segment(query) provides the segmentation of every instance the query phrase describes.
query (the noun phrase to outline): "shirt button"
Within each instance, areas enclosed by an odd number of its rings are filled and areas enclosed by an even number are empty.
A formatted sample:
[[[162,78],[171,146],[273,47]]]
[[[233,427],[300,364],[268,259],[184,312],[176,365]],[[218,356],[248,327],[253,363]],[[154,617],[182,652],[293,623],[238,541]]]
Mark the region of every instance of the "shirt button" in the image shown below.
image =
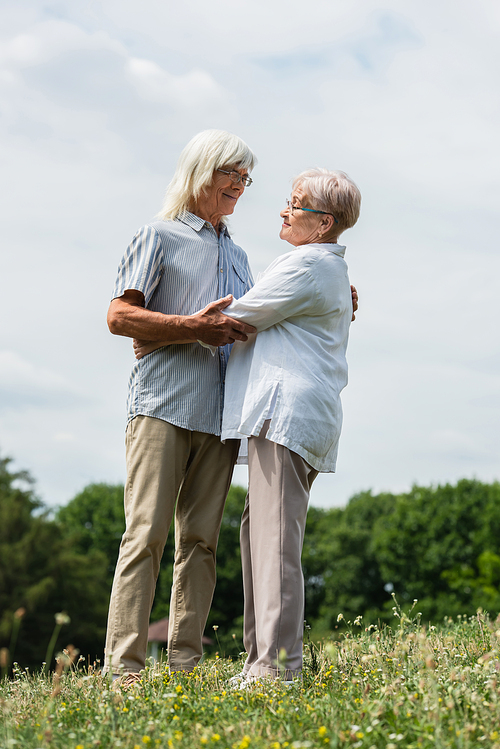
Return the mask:
[[[220,272],[223,273],[223,269],[221,267]]]

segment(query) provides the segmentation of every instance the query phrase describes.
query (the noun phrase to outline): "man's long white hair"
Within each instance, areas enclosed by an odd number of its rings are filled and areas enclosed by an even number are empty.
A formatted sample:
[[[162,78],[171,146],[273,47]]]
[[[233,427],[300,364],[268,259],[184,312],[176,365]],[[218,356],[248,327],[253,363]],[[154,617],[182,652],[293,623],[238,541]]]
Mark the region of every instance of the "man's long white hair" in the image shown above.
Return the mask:
[[[184,211],[193,211],[199,197],[212,181],[214,172],[220,168],[234,168],[252,170],[257,162],[256,157],[246,143],[237,136],[228,132],[214,129],[204,131],[196,135],[184,148],[179,158],[174,176],[167,189],[162,209],[157,217],[164,220],[171,220]]]

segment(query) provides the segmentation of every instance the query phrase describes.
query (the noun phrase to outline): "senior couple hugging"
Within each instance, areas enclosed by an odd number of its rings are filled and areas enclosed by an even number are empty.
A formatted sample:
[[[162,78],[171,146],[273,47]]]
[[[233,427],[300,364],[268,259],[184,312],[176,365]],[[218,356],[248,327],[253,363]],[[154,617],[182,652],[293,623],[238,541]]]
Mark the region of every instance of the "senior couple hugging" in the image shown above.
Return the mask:
[[[249,485],[240,532],[244,590],[244,645],[248,656],[235,684],[241,688],[262,677],[292,680],[301,676],[304,608],[304,591],[301,556],[310,489],[318,472],[334,472],[342,420],[340,394],[347,382],[346,346],[358,294],[350,285],[340,235],[358,220],[361,195],[346,173],[312,168],[294,178],[291,195],[281,213],[281,236],[291,247],[270,265],[254,285],[246,253],[232,241],[225,222],[251,181],[256,156],[240,138],[224,131],[208,130],[196,135],[183,150],[157,220],[140,228],[121,259],[107,322],[112,333],[133,338],[136,357],[129,383],[126,440],[127,475],[124,498],[126,522],[110,600],[104,671],[114,677],[114,686],[126,688],[138,681],[145,662],[149,619],[161,557],[172,520],[175,524],[175,552],[168,635],[168,663],[171,671],[192,671],[202,656],[202,638],[216,582],[216,548],[225,501],[241,443],[248,447]]]

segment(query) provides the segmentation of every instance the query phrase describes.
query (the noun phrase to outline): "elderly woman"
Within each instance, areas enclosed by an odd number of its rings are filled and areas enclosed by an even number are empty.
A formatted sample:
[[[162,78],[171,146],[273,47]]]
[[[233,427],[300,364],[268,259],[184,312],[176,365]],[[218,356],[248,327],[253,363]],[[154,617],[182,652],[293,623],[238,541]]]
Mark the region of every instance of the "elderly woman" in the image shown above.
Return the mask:
[[[226,315],[254,326],[258,332],[233,346],[227,373],[222,440],[248,437],[249,488],[241,525],[241,546],[244,586],[244,644],[248,655],[241,677],[247,680],[281,675],[288,681],[301,674],[304,609],[304,593],[301,556],[310,489],[318,472],[334,472],[342,421],[341,392],[347,383],[346,347],[353,310],[344,247],[338,244],[338,237],[358,220],[361,196],[357,187],[344,173],[317,169],[301,173],[294,181],[291,197],[281,214],[283,222],[279,236],[296,248],[275,260],[252,289],[225,309]]]

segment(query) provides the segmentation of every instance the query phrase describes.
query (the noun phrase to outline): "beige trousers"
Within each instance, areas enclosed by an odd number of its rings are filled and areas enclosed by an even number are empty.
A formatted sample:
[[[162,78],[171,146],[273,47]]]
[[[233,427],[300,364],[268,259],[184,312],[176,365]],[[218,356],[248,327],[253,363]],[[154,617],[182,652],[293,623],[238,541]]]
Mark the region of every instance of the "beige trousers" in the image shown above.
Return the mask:
[[[242,519],[240,535],[244,592],[244,645],[248,656],[243,669],[248,676],[265,676],[276,678],[279,674],[288,680],[301,674],[304,618],[304,583],[301,565],[301,557],[310,489],[318,473],[301,457],[287,448],[264,438],[270,422],[266,421],[260,436],[249,438],[249,488]]]
[[[111,595],[105,653],[105,672],[120,673],[139,672],[145,665],[149,621],[160,563],[169,528],[175,511],[175,556],[169,620],[168,659],[171,670],[192,670],[202,656],[202,637],[212,600],[216,577],[215,569],[217,541],[225,502],[238,450],[238,442],[234,440],[222,444],[219,437],[199,432],[191,432],[155,418],[139,415],[129,423],[126,434],[127,476],[124,501],[125,505],[126,529],[122,539]]]

